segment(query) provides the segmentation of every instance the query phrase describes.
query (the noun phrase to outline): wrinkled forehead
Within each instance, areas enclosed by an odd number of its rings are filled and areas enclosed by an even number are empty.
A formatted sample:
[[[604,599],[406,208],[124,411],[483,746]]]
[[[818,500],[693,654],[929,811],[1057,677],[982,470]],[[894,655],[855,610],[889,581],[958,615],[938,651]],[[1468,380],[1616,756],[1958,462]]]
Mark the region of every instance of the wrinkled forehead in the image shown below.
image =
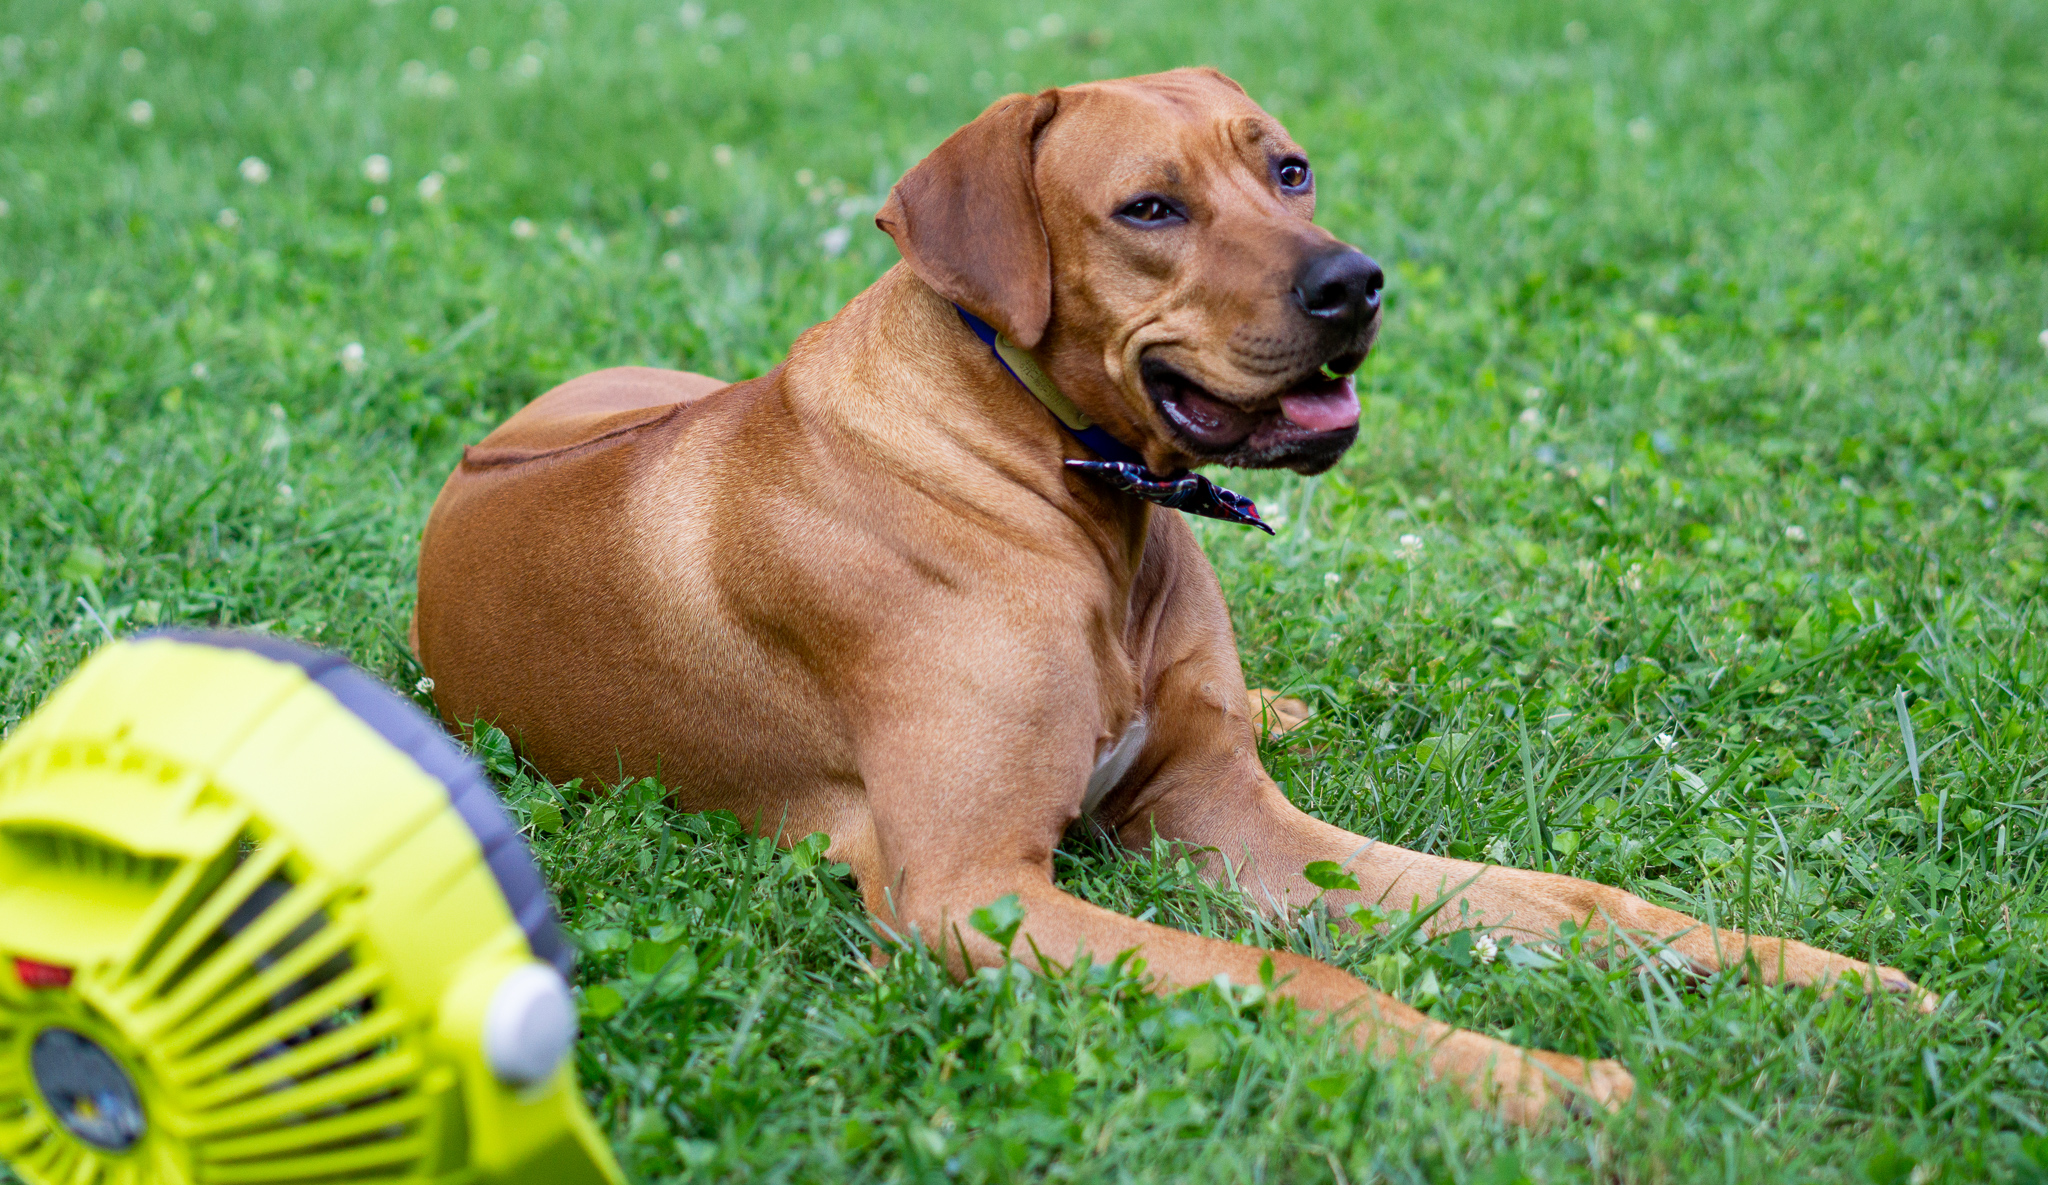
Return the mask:
[[[1058,112],[1040,135],[1036,154],[1041,186],[1080,194],[1133,192],[1149,188],[1176,190],[1243,169],[1263,179],[1273,158],[1301,152],[1283,126],[1228,80],[1206,71],[1183,71],[1061,88]]]

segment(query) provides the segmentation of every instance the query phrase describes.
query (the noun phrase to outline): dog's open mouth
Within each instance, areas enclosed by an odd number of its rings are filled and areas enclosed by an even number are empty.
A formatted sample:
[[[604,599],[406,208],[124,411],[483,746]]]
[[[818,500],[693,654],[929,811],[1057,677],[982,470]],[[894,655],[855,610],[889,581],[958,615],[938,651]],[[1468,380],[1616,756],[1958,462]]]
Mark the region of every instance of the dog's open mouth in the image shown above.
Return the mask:
[[[1147,390],[1169,423],[1200,452],[1225,453],[1247,444],[1262,452],[1314,437],[1356,430],[1360,407],[1350,376],[1365,359],[1364,349],[1333,358],[1315,372],[1253,408],[1244,408],[1221,399],[1161,360],[1147,358],[1140,366]]]

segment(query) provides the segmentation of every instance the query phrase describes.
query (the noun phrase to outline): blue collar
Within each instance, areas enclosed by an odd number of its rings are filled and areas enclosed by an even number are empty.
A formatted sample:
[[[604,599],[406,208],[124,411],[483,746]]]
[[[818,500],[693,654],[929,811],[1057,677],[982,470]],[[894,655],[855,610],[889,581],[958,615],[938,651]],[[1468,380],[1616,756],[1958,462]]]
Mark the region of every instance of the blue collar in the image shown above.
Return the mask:
[[[1148,468],[1140,454],[1097,425],[1062,395],[1025,352],[1001,337],[991,325],[956,304],[961,319],[1010,375],[1053,413],[1063,429],[1102,460],[1068,459],[1064,466],[1094,478],[1111,487],[1159,505],[1187,513],[1255,527],[1273,535],[1273,529],[1262,520],[1253,501],[1198,474],[1159,475]]]

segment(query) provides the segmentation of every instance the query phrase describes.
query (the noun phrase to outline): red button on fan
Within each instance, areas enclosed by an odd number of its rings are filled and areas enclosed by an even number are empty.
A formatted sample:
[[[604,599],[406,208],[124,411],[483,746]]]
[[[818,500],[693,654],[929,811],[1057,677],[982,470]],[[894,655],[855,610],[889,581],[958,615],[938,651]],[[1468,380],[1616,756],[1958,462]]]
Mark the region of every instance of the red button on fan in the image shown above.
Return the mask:
[[[25,987],[32,989],[58,989],[67,987],[72,983],[73,971],[71,967],[45,963],[18,957],[14,959],[14,968],[18,978]]]

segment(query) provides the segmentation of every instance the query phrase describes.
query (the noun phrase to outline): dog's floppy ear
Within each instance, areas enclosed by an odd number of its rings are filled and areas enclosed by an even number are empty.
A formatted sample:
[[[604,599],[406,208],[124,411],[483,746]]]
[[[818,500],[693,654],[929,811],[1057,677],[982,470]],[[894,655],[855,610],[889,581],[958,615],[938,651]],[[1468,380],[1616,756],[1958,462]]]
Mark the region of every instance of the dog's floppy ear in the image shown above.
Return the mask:
[[[1051,259],[1032,178],[1035,137],[1058,109],[1056,89],[1034,95],[1015,95],[999,101],[945,141],[899,180],[875,220],[892,237],[913,272],[941,295],[982,318],[1022,348],[1035,348],[1042,338],[1051,313]]]

